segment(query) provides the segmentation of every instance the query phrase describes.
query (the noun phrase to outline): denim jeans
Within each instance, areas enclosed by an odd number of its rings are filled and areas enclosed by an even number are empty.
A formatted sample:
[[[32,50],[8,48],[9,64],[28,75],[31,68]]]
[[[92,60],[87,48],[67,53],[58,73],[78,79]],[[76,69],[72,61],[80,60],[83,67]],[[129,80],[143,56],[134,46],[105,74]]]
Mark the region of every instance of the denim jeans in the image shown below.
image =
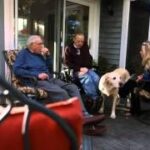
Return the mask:
[[[83,88],[85,93],[86,93],[86,95],[90,97],[94,100],[95,100],[100,96],[99,93],[98,86],[100,78],[94,71],[90,69],[87,73],[81,76],[78,75],[79,80]]]

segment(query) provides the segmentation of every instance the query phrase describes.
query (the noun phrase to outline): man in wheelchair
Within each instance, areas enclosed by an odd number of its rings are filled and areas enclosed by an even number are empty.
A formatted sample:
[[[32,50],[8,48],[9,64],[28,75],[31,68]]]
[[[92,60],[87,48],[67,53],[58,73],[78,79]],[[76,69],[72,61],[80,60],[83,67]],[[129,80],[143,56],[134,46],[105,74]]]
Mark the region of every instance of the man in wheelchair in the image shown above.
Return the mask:
[[[55,78],[53,78],[51,65],[52,67],[52,59],[50,53],[48,49],[44,47],[43,41],[41,37],[37,35],[32,35],[28,38],[27,43],[27,48],[24,49],[19,52],[14,63],[13,68],[14,73],[17,77],[22,78],[22,81],[25,85],[30,86],[35,86],[25,77],[35,77],[37,78],[37,82],[36,87],[45,90],[48,94],[48,98],[47,98],[50,102],[54,102],[64,100],[66,100],[72,97],[78,97],[81,103],[82,104],[82,99],[79,92],[78,88],[75,84],[63,82],[62,80]],[[82,105],[82,108],[84,116],[84,125],[95,124],[99,123],[106,118],[104,115],[99,115],[95,116],[89,115],[84,107],[84,105]],[[106,129],[104,128],[100,128],[95,129],[94,130],[90,129],[90,133],[91,131],[92,130],[92,135],[94,134],[98,135],[103,133],[102,132]]]
[[[100,101],[100,93],[98,89],[98,86],[100,78],[98,74],[92,69],[92,56],[90,55],[89,48],[85,41],[85,37],[83,33],[76,33],[73,39],[73,43],[72,43],[68,46],[65,49],[65,64],[71,69],[73,69],[73,75],[77,84],[77,85],[81,86],[88,99],[87,101],[91,101],[91,109],[89,110],[95,109]],[[85,102],[85,104],[87,103],[89,102]]]

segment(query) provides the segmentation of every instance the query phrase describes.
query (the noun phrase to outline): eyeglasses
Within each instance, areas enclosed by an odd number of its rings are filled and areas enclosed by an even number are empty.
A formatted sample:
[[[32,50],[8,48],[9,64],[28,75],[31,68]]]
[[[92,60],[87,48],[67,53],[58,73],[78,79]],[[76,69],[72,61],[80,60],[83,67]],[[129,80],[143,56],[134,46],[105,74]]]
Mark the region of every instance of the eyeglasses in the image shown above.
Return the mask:
[[[44,45],[45,44],[41,41],[42,42],[33,42],[32,44],[40,45]]]
[[[40,42],[35,44],[39,45],[43,45],[45,43],[42,42]]]

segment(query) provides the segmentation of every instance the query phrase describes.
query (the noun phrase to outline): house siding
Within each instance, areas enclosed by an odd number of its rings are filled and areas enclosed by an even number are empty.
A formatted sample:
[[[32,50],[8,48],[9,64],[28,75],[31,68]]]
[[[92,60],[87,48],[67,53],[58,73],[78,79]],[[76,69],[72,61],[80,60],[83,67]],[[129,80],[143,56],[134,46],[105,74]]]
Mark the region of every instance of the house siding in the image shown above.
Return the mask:
[[[101,57],[106,58],[106,59],[110,65],[117,66],[119,66],[120,53],[121,37],[122,16],[123,2],[123,0],[114,0],[113,7],[114,14],[112,15],[109,14],[107,8],[106,4],[102,1],[101,6],[100,26],[100,30],[99,55]]]

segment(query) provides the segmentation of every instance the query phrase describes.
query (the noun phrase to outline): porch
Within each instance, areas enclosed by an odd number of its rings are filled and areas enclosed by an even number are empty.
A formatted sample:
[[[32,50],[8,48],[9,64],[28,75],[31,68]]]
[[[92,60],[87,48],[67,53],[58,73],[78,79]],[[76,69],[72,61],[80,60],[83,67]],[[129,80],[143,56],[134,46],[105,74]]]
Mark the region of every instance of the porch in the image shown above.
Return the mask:
[[[117,112],[117,118],[115,119],[114,120],[109,117],[110,112],[108,111],[106,112],[107,118],[103,123],[107,126],[107,133],[100,137],[88,137],[91,141],[91,149],[85,149],[88,150],[148,150],[150,146],[149,138],[150,136],[150,126],[149,122],[146,124],[140,121],[139,118],[136,118],[132,116],[126,117],[124,114],[124,112]],[[147,103],[145,106],[143,104],[143,108],[147,107]]]
[[[150,126],[144,124],[140,122],[136,119],[132,117],[127,118],[124,116],[118,116],[116,120],[113,120],[108,118],[104,123],[107,125],[108,129],[107,133],[104,136],[100,137],[95,137],[92,139],[93,149],[94,150],[100,150],[98,149],[105,150],[147,150],[150,145],[149,139],[150,135]]]

